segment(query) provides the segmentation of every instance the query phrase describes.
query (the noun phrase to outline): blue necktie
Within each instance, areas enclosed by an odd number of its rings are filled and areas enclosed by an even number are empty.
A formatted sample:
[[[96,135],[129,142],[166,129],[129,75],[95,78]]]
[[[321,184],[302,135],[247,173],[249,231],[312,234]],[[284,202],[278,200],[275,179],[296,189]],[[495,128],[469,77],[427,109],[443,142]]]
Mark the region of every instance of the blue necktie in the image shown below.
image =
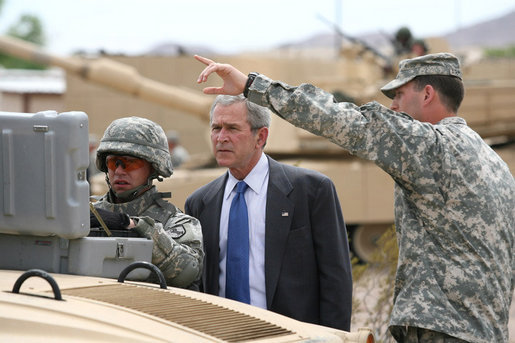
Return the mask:
[[[249,278],[249,235],[247,206],[244,198],[244,194],[248,186],[244,181],[239,181],[237,185],[237,192],[232,201],[230,209],[228,229],[226,271],[226,298],[227,298],[250,304]]]

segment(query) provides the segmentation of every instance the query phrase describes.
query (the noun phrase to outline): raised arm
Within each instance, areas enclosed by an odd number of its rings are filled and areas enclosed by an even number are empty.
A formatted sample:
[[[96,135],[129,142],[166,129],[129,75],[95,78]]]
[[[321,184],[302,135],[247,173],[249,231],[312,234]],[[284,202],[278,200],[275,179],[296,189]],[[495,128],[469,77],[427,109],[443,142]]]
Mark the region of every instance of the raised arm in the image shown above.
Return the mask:
[[[246,75],[231,65],[218,63],[204,57],[195,54],[194,58],[208,66],[200,73],[197,83],[201,83],[206,82],[210,74],[215,72],[223,79],[223,87],[207,87],[202,90],[206,94],[218,94],[237,95],[243,93],[247,79],[247,75]]]

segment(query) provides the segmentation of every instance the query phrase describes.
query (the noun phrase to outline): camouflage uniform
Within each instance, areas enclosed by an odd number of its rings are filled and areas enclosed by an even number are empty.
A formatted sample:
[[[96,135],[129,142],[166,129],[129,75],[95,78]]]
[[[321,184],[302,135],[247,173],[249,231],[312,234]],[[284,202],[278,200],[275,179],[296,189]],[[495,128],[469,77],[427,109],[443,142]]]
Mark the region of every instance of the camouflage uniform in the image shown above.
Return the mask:
[[[142,191],[151,185],[152,179],[171,176],[173,169],[166,136],[161,127],[148,119],[137,117],[128,117],[114,120],[106,130],[97,151],[97,158],[96,163],[99,170],[107,173],[106,156],[110,154],[129,155],[143,159],[150,162],[155,172],[148,178],[147,183],[128,191],[116,195],[116,199],[123,199],[124,203],[115,203],[115,195],[112,189],[94,204],[95,207],[129,215],[137,225],[132,229],[142,236],[152,239],[154,243],[152,257],[152,261],[163,273],[169,286],[197,289],[202,271],[204,253],[203,250],[201,225],[197,219],[183,213],[173,205],[163,199],[163,194],[158,192],[154,186],[138,195]]]
[[[258,75],[249,89],[248,99],[257,104],[268,107],[290,123],[328,139],[361,158],[371,160],[390,175],[395,180],[395,220],[399,250],[393,309],[390,324],[393,335],[401,327],[413,326],[441,332],[467,341],[487,343],[508,341],[508,323],[511,300],[514,289],[515,181],[507,166],[493,150],[459,117],[447,117],[435,125],[414,120],[406,114],[393,111],[374,101],[359,107],[350,103],[335,103],[332,95],[312,85],[305,84],[295,87]]]
[[[201,278],[203,255],[201,226],[197,219],[183,213],[173,205],[163,199],[154,186],[134,200],[124,203],[117,204],[113,202],[113,197],[110,191],[95,203],[95,207],[129,215],[138,224],[133,228],[140,236],[152,239],[154,243],[152,257],[152,261],[163,273],[169,286],[186,288]]]

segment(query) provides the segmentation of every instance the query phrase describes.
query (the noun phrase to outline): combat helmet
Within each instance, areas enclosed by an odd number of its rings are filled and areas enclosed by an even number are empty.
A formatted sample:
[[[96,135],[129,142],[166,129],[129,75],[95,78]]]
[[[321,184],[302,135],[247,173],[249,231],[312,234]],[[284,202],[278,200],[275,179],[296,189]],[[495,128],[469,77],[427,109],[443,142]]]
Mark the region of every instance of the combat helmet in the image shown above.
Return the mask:
[[[156,172],[152,178],[159,178],[159,176],[167,177],[171,176],[173,172],[173,168],[166,135],[161,126],[148,119],[133,116],[118,119],[112,122],[105,131],[97,150],[96,161],[97,168],[107,174],[106,156],[110,154],[129,155],[143,159],[151,163]]]
[[[409,28],[404,26],[400,28],[396,31],[395,38],[398,42],[404,43],[409,41],[412,40],[412,34]]]
[[[411,46],[413,42],[413,37],[408,27],[400,27],[402,28],[398,29],[395,35],[395,39],[393,42],[396,54],[400,56],[400,55],[408,53],[410,53],[411,49]]]

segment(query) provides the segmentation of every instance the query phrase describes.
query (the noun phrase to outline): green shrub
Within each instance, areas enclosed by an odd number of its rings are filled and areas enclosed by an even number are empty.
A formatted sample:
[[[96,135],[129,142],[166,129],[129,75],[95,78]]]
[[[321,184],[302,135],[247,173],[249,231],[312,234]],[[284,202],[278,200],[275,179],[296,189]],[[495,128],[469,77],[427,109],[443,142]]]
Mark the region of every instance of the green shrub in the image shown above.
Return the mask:
[[[485,49],[484,53],[486,57],[499,58],[515,58],[515,45],[511,46],[510,46],[502,48],[493,48]]]

